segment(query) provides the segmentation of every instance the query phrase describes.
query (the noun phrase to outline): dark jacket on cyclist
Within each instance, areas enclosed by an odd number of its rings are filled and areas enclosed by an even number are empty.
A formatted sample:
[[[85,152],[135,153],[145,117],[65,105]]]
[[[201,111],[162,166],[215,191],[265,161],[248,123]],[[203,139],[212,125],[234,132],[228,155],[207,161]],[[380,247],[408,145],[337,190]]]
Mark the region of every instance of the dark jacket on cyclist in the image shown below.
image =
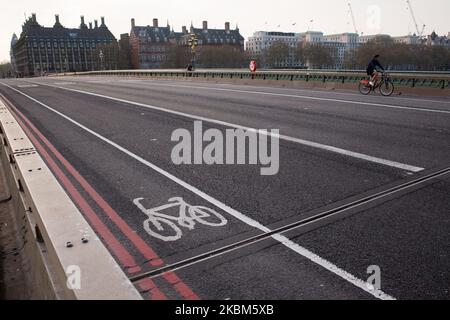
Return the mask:
[[[367,74],[370,76],[372,76],[377,67],[383,70],[384,72],[384,68],[376,58],[375,58],[371,60],[367,68]]]

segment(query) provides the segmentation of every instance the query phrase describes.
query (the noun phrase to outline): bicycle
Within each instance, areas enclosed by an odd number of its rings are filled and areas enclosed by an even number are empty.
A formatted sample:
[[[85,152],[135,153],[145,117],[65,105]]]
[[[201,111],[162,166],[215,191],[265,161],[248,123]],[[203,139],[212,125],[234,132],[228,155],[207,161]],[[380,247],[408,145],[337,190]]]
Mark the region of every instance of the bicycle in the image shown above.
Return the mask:
[[[383,96],[390,96],[393,94],[394,90],[394,85],[390,79],[389,74],[383,71],[382,76],[380,81],[374,85],[370,85],[370,80],[361,80],[359,84],[359,92],[364,95],[368,95],[373,91],[374,93],[376,89],[379,88],[380,92]]]
[[[144,223],[144,228],[148,234],[154,237],[167,242],[171,242],[179,240],[183,235],[181,226],[190,230],[194,230],[196,223],[209,226],[216,227],[224,226],[229,222],[224,217],[212,209],[202,206],[193,206],[187,203],[180,197],[175,197],[168,200],[169,204],[164,205],[153,209],[146,209],[141,202],[144,198],[135,199],[133,202],[137,207],[149,217]],[[167,215],[160,212],[166,210],[179,207],[178,216]],[[167,233],[168,235],[162,234]]]

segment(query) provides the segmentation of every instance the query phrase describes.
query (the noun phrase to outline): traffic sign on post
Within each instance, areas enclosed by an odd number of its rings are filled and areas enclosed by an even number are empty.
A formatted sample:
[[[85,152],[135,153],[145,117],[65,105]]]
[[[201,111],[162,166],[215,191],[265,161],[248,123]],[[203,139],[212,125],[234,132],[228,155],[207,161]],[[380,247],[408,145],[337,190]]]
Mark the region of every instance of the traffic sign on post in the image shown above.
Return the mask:
[[[252,60],[250,63],[250,66],[249,67],[251,72],[253,72],[253,73],[257,71],[257,64],[256,60]]]

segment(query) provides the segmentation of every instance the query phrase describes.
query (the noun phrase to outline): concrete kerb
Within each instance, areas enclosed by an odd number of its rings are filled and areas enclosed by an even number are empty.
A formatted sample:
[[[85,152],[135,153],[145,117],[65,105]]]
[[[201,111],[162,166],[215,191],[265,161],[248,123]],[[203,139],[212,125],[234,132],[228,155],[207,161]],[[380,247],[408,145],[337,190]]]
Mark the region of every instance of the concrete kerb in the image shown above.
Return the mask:
[[[30,287],[31,299],[116,300],[141,300],[142,297],[79,211],[40,156],[4,102],[0,99],[0,117],[1,159],[9,190],[13,200],[14,214],[18,226],[25,234],[24,254],[31,269],[26,276]],[[68,241],[72,243],[74,247],[67,248]],[[87,243],[82,242],[83,238],[89,239]]]

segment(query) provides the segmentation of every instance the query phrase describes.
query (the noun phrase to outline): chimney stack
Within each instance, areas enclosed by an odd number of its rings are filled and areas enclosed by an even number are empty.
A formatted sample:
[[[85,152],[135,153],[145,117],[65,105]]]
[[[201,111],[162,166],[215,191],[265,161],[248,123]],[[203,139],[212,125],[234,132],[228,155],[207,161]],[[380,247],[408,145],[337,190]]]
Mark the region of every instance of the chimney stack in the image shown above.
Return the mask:
[[[55,18],[56,24],[60,24],[59,15],[57,14],[56,13]]]
[[[89,22],[89,29],[92,29],[92,22]]]
[[[158,26],[158,19],[154,18],[156,19],[153,19],[153,27],[157,28]]]
[[[98,20],[94,20],[95,29],[96,28],[98,28]]]
[[[207,30],[208,28],[208,22],[207,21],[203,21],[203,30]]]
[[[82,14],[81,19],[80,29],[88,29],[87,25],[85,24],[85,20],[83,15]]]
[[[185,26],[182,27],[182,32],[183,34],[187,34],[188,32],[187,31],[187,27]]]
[[[230,30],[230,22],[226,22],[225,25],[225,31],[229,32]]]
[[[105,18],[103,17],[101,17],[101,26],[106,26],[105,23]]]
[[[135,20],[133,17],[131,20],[131,25],[133,29],[135,26]]]
[[[34,12],[32,15],[32,20],[33,22],[37,22],[36,15]]]

